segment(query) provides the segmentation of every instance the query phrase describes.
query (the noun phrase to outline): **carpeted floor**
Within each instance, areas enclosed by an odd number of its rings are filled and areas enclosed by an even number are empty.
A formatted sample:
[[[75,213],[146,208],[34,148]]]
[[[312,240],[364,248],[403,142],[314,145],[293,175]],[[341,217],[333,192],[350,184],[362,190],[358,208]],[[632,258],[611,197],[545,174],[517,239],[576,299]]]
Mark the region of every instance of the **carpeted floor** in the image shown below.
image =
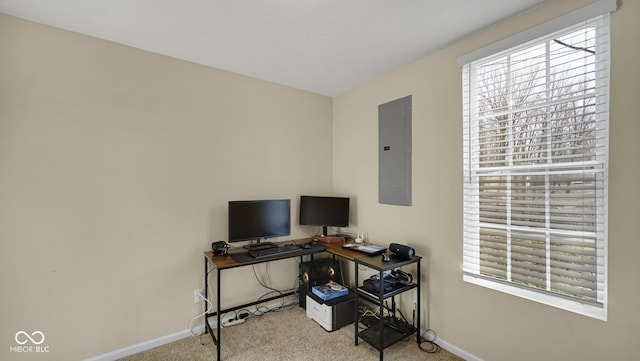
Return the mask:
[[[328,332],[312,320],[307,317],[304,309],[295,306],[286,310],[268,313],[259,317],[249,318],[246,323],[221,329],[222,348],[221,359],[231,361],[281,361],[285,360],[302,361],[330,360],[335,361],[379,360],[379,352],[361,339],[357,347],[354,343],[354,326],[349,325],[333,332]],[[181,360],[206,361],[217,360],[215,347],[209,333],[198,336],[193,336],[122,359],[122,361],[174,361]],[[421,360],[444,361],[458,361],[462,359],[442,349],[434,354],[421,350],[413,336],[384,349],[385,360],[399,360],[406,361]],[[425,343],[422,347],[426,348],[430,345]]]

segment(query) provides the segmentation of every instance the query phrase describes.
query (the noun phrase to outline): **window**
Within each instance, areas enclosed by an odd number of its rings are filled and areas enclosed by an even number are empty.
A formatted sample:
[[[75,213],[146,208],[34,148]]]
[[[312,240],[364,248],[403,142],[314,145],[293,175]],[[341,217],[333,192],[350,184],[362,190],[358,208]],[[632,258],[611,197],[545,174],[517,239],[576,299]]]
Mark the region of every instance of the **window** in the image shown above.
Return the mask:
[[[499,51],[463,63],[464,142],[464,184],[463,277],[466,281],[606,321],[607,277],[607,212],[609,64],[609,13],[554,31],[549,31],[543,36]]]

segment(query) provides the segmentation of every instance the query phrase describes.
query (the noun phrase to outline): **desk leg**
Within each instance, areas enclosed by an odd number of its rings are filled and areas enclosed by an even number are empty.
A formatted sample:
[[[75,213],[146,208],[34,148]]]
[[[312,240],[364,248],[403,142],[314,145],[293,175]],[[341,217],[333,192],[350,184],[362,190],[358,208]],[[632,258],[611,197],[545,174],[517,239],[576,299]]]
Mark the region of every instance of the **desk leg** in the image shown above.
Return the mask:
[[[213,330],[210,325],[208,321],[209,317],[213,316],[213,313],[208,313],[207,308],[208,302],[206,302],[204,308],[205,306],[204,319],[204,333],[210,333],[213,342],[216,346],[218,360],[220,360],[220,346],[219,342],[220,334],[220,326],[217,327],[217,339]],[[208,260],[205,256],[204,275],[205,279],[204,280],[205,285],[204,289],[205,293],[205,297],[209,298],[209,281]],[[216,268],[218,277],[217,298],[217,308],[216,313],[218,321],[218,325],[220,325],[220,315],[219,311],[220,307],[220,288],[219,284],[220,280],[220,270]]]
[[[208,260],[206,256],[204,258],[204,293],[205,297],[209,298],[208,285]],[[204,324],[205,322],[204,332],[207,333],[209,332],[207,309],[208,302],[204,302]]]
[[[379,321],[379,327],[380,331],[378,343],[379,349],[379,360],[383,361],[384,347],[384,330],[385,326],[384,317],[384,286],[383,288],[384,280],[384,274],[382,269],[380,269],[379,274],[379,280],[380,282],[378,298],[379,302],[379,310],[380,314]]]
[[[357,347],[358,345],[358,338],[359,316],[358,307],[359,303],[358,286],[358,266],[357,262],[354,261],[355,267],[354,271],[355,285],[355,306],[354,324],[355,330],[354,329],[355,336],[354,343]]]
[[[220,277],[221,270],[217,268],[217,325],[217,360],[220,361],[221,359],[221,311],[220,313],[221,307],[221,296],[220,292],[221,286],[221,275]]]
[[[416,299],[417,303],[416,308],[417,312],[416,319],[417,328],[416,333],[416,339],[418,344],[420,344],[420,329],[421,325],[420,321],[420,317],[421,311],[420,313],[421,296],[420,298],[421,292],[421,280],[420,278],[421,272],[420,266],[422,261],[418,260],[417,265],[417,278],[418,286],[416,289],[417,295]]]

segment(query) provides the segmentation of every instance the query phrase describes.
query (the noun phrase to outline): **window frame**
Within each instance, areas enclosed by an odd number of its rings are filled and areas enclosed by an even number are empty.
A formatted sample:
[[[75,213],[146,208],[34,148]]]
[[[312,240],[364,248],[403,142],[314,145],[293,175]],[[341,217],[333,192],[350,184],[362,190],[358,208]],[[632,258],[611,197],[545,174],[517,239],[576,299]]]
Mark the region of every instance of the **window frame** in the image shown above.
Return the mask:
[[[463,280],[478,285],[587,316],[607,321],[607,308],[608,260],[607,253],[608,155],[609,79],[608,75],[610,66],[608,32],[610,28],[609,13],[617,8],[616,2],[611,0],[602,1],[530,30],[460,57],[457,62],[462,65],[463,85],[464,157],[463,161],[464,183],[464,210],[463,231],[465,238],[463,242]],[[480,255],[479,244],[475,245],[468,235],[479,230],[477,219],[472,220],[468,217],[479,217],[479,197],[477,173],[473,170],[477,166],[471,158],[472,149],[478,149],[470,134],[472,119],[475,115],[476,109],[472,109],[474,89],[468,88],[474,76],[475,62],[504,53],[512,53],[535,41],[550,40],[555,33],[577,26],[582,23],[594,21],[602,22],[596,28],[606,30],[605,48],[598,49],[598,53],[603,52],[601,56],[606,62],[606,68],[598,70],[606,83],[605,84],[599,75],[596,79],[603,92],[596,95],[598,111],[604,114],[606,142],[604,158],[599,160],[604,183],[602,193],[604,198],[602,206],[597,215],[603,226],[597,230],[598,247],[603,264],[598,264],[597,279],[598,284],[597,302],[585,302],[576,298],[566,297],[559,294],[526,287],[512,282],[485,277],[480,274],[479,269],[473,269],[474,264],[479,268],[479,260]],[[466,212],[475,207],[475,212]]]

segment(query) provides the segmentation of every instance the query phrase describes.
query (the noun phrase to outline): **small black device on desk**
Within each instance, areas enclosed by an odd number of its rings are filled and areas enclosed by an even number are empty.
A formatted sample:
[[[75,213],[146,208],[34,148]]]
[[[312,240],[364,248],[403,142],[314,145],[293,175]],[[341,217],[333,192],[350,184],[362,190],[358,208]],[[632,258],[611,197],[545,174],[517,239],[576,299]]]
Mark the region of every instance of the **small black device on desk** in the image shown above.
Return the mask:
[[[212,251],[214,255],[226,255],[228,251],[229,246],[226,242],[222,241],[218,241],[216,242],[212,242]]]

